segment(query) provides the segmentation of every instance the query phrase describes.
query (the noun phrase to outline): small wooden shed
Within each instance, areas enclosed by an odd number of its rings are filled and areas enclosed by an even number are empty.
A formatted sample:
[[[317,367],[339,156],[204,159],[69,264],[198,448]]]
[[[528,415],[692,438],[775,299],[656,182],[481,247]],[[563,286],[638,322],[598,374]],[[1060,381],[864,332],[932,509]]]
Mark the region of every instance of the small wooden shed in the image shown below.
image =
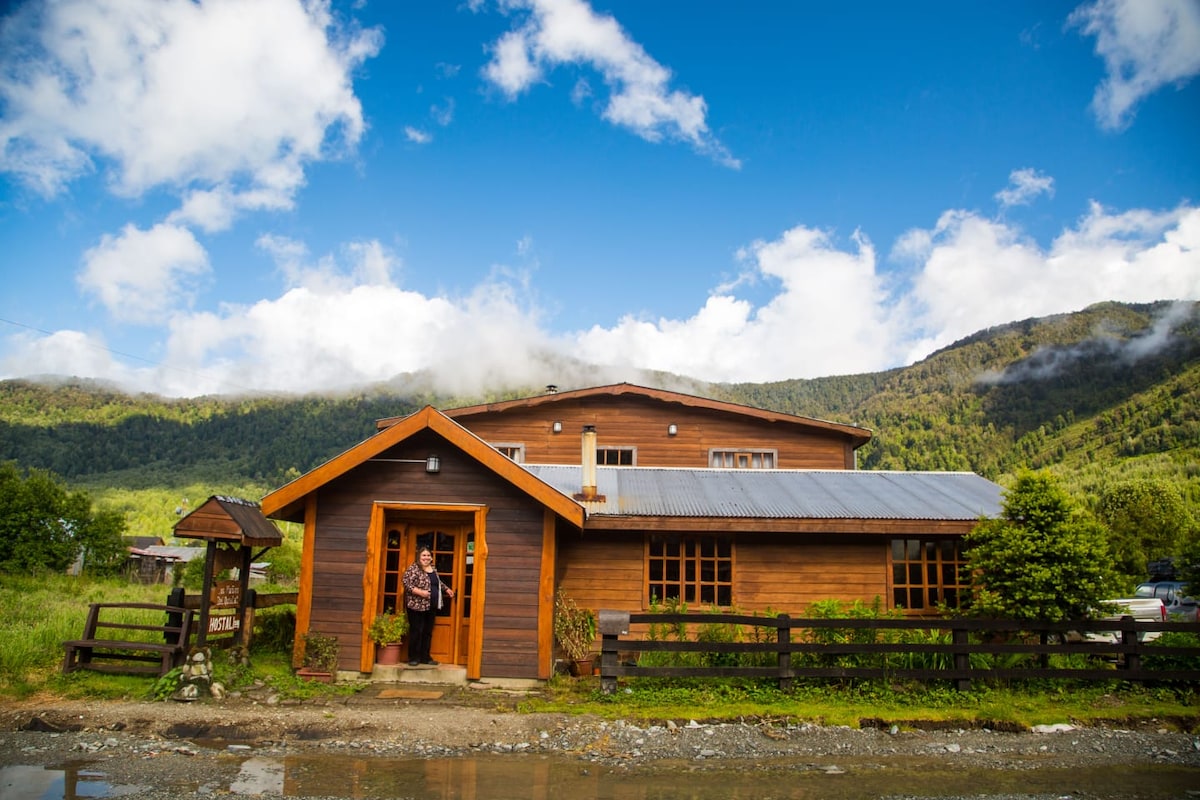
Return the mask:
[[[274,523],[263,514],[256,502],[234,497],[213,495],[174,525],[174,536],[181,538],[201,539],[207,541],[200,622],[196,643],[203,647],[209,634],[233,633],[236,641],[244,643],[246,633],[242,628],[242,620],[246,619],[251,564],[267,550],[282,544],[283,536]],[[225,570],[235,568],[239,571],[235,587],[232,582],[222,585],[217,584],[215,577]],[[234,615],[213,615],[212,610],[236,608]]]

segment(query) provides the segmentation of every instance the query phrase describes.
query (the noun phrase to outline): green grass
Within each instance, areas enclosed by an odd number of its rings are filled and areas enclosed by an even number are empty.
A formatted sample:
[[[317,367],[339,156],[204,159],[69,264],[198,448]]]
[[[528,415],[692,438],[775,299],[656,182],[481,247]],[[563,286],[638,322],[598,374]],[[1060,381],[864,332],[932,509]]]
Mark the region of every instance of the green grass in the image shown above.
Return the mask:
[[[169,586],[132,584],[120,579],[75,578],[58,575],[27,576],[0,574],[0,698],[25,698],[42,692],[69,698],[142,699],[167,696],[176,676],[152,677],[80,670],[67,675],[61,674],[64,641],[81,636],[91,602],[166,602]],[[259,613],[257,621],[270,631],[260,637],[252,649],[250,669],[231,663],[220,650],[214,650],[213,664],[214,678],[232,691],[259,681],[276,689],[282,697],[303,699],[314,695],[360,691],[361,684],[314,684],[295,677],[290,664],[291,622],[284,633],[278,624],[269,624],[282,610],[272,608]],[[131,611],[126,613],[131,621],[139,612]]]
[[[1078,724],[1131,723],[1153,721],[1194,731],[1200,724],[1200,698],[1193,688],[1147,688],[1114,682],[1110,684],[1041,683],[1022,687],[984,686],[962,693],[947,687],[913,685],[889,686],[877,681],[838,685],[819,682],[798,682],[790,692],[780,691],[772,681],[673,679],[636,679],[621,683],[615,696],[600,694],[598,679],[571,680],[560,678],[552,680],[545,695],[522,703],[521,711],[584,714],[643,721],[690,720],[780,719],[856,727],[871,719],[890,723],[924,723],[1015,728],[1066,722]]]
[[[974,691],[959,693],[945,685],[891,684],[880,681],[843,682],[796,681],[792,692],[781,692],[773,682],[752,680],[640,679],[622,681],[615,696],[601,695],[597,678],[572,679],[556,676],[540,694],[520,704],[520,711],[563,712],[633,720],[775,718],[835,725],[860,726],[864,720],[992,725],[1025,727],[1060,722],[1134,724],[1151,721],[1195,730],[1200,728],[1200,687],[1142,687],[1119,683],[1094,684],[1041,681],[1015,686],[977,684]],[[169,696],[170,676],[161,681],[152,677],[79,671],[61,675],[62,641],[81,635],[89,602],[165,602],[168,587],[56,575],[22,576],[0,574],[0,700],[43,694],[73,698],[146,699]],[[274,688],[284,699],[359,692],[365,683],[319,684],[295,678],[290,665],[290,620],[276,618],[280,609],[267,609],[258,616],[263,626],[251,652],[250,667],[237,666],[214,650],[214,677],[232,690],[258,682]]]

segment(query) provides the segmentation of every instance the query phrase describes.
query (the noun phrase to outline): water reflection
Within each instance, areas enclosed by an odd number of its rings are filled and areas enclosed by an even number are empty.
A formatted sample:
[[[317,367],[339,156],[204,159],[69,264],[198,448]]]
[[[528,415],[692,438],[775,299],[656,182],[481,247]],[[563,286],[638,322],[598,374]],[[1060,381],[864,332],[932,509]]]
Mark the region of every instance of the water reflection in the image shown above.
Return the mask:
[[[1200,783],[1200,769],[1169,765],[1122,766],[1110,765],[1080,769],[1046,768],[1032,760],[1004,769],[953,769],[945,760],[895,757],[803,761],[799,760],[632,762],[626,765],[599,764],[563,756],[490,755],[467,758],[413,759],[316,754],[281,758],[254,756],[242,760],[228,788],[207,785],[217,795],[253,796],[373,798],[419,797],[425,800],[549,800],[567,796],[581,800],[784,800],[863,800],[867,798],[931,798],[1030,795],[1113,799],[1135,797],[1153,800],[1188,797]],[[111,785],[103,774],[82,762],[55,769],[29,766],[0,767],[0,795],[7,800],[66,800],[114,797],[141,792],[140,787]]]
[[[74,800],[78,798],[105,798],[131,794],[139,791],[140,787],[116,787],[109,784],[103,773],[89,768],[85,762],[67,764],[61,768],[19,765],[0,767],[0,798],[15,800]]]

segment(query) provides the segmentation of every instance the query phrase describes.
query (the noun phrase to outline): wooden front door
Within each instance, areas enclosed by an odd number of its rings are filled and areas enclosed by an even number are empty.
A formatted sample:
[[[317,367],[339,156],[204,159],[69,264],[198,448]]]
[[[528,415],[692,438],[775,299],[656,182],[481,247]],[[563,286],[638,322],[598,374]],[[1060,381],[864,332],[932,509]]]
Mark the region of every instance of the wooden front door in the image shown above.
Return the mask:
[[[407,563],[414,562],[418,548],[429,547],[433,553],[434,563],[441,580],[456,592],[453,598],[443,598],[441,607],[437,612],[430,652],[432,658],[443,663],[466,664],[470,617],[473,563],[473,536],[468,525],[451,525],[414,525],[410,527],[411,535],[407,537]]]

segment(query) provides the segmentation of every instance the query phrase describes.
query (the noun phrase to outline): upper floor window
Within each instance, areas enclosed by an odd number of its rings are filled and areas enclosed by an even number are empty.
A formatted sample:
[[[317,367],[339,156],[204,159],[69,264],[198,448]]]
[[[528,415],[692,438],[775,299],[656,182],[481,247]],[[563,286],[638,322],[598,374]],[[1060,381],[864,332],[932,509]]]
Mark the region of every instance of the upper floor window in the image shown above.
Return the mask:
[[[892,539],[890,557],[892,573],[893,607],[912,611],[933,611],[941,604],[955,609],[969,590],[961,571],[964,563],[959,539],[912,539]]]
[[[760,469],[772,469],[776,467],[777,450],[725,449],[712,449],[709,456],[709,466],[715,468]]]
[[[653,602],[664,603],[673,601],[691,604],[725,607],[732,607],[733,563],[733,547],[731,537],[724,536],[657,535],[647,537],[646,559],[646,605]]]
[[[635,460],[635,447],[598,447],[596,450],[597,460],[597,464],[603,466],[634,466]]]
[[[501,454],[518,463],[523,463],[525,448],[523,444],[502,443],[493,445]]]

